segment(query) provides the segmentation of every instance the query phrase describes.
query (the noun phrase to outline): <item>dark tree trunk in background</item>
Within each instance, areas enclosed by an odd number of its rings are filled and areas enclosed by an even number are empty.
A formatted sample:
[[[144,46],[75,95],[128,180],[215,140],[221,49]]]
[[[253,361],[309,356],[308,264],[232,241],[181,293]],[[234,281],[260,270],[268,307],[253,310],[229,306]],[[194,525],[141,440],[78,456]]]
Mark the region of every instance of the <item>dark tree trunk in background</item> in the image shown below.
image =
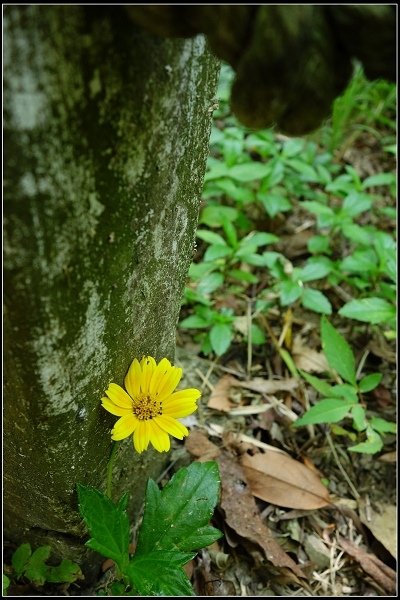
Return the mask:
[[[6,6],[4,11],[5,121],[5,194],[4,265],[5,305],[4,522],[6,538],[12,542],[51,543],[57,556],[86,562],[82,542],[84,531],[77,511],[76,482],[104,487],[113,418],[100,407],[100,399],[110,381],[121,384],[132,359],[147,354],[173,358],[176,326],[184,284],[191,260],[206,158],[218,67],[201,36],[187,40],[167,40],[149,36],[133,25],[120,6]],[[135,456],[130,439],[125,441],[115,472],[117,494],[128,488],[132,497],[131,508],[139,508],[148,476],[158,474],[167,457],[152,451]]]

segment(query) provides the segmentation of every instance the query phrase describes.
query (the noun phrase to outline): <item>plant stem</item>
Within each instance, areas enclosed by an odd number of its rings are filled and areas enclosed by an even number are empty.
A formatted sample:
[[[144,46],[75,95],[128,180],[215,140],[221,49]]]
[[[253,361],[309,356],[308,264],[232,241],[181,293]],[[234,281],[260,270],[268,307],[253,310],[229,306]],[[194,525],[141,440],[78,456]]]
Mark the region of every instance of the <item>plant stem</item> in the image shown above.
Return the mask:
[[[109,498],[112,499],[112,474],[114,463],[114,462],[116,455],[117,443],[113,441],[108,463],[107,470],[107,480],[106,493]]]

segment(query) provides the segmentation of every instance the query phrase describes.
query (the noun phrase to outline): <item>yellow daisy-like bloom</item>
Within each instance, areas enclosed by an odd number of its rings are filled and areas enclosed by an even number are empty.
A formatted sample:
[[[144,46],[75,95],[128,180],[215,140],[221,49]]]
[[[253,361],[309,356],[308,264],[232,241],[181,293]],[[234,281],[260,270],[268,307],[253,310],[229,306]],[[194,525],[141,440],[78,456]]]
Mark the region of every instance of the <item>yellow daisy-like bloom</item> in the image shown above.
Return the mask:
[[[124,380],[127,392],[117,384],[111,382],[105,393],[108,397],[102,397],[102,406],[112,414],[121,417],[116,423],[111,433],[113,440],[121,440],[133,434],[133,441],[136,451],[140,453],[147,449],[150,442],[158,452],[164,452],[170,449],[170,434],[179,440],[188,435],[188,429],[176,419],[188,416],[198,408],[196,402],[201,395],[200,391],[194,388],[190,388],[174,392],[182,376],[182,369],[171,365],[168,359],[164,358],[157,364],[153,357],[148,356],[139,361],[134,359]]]

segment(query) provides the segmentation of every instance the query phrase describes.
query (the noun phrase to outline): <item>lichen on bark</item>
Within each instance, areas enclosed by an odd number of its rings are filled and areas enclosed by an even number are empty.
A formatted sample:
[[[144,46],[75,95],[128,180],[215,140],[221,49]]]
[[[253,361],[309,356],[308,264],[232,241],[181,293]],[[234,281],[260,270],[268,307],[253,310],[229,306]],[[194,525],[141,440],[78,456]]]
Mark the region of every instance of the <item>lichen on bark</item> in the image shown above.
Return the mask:
[[[100,399],[110,380],[121,384],[132,358],[148,354],[173,358],[176,326],[184,284],[191,258],[209,138],[211,113],[218,68],[201,35],[190,40],[164,40],[145,34],[128,20],[120,7],[101,6],[7,6],[4,13],[5,219],[4,236],[5,330],[4,499],[5,535],[14,542],[51,543],[57,556],[84,561],[81,543],[84,530],[77,510],[75,482],[103,486],[113,418],[100,408]],[[153,452],[135,458],[131,442],[124,443],[115,472],[117,494],[128,487],[132,496],[131,508],[139,508],[147,477],[158,473],[165,458]]]

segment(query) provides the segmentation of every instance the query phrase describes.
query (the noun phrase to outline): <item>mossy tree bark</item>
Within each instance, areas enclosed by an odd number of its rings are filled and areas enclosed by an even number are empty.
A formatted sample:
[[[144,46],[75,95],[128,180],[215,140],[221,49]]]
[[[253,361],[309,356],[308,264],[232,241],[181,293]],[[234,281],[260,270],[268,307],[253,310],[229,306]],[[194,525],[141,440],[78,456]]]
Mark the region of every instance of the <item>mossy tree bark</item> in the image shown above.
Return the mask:
[[[75,487],[77,482],[103,487],[110,446],[110,429],[116,419],[100,408],[100,400],[110,380],[121,384],[132,359],[147,354],[173,358],[176,326],[182,293],[192,253],[207,152],[218,65],[208,51],[203,36],[187,40],[167,40],[149,36],[132,24],[120,7],[8,5],[4,12],[5,38],[5,212],[4,257],[5,308],[4,521],[6,538],[14,542],[51,543],[57,556],[85,562],[82,544],[83,528],[77,510]],[[165,457],[152,451],[135,457],[131,441],[123,442],[115,471],[117,496],[123,489],[130,489],[133,508],[140,506],[147,477],[159,472]]]

